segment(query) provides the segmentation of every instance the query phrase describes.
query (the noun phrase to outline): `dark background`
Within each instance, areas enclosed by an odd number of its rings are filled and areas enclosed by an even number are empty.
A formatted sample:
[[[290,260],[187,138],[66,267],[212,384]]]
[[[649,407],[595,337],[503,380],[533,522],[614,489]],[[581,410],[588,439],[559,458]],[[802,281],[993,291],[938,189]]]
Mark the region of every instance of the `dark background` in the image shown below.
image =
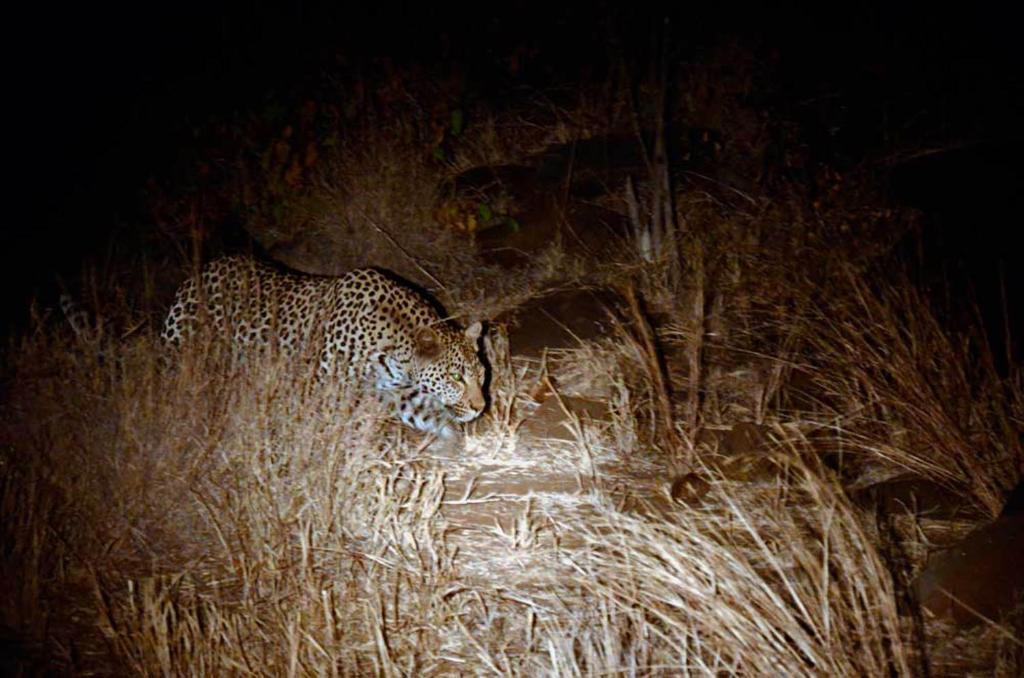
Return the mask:
[[[139,193],[146,180],[167,170],[188,147],[194,129],[212,116],[252,107],[328,68],[386,57],[397,63],[461,70],[484,97],[572,82],[582,74],[596,79],[617,59],[644,70],[667,20],[673,59],[694,61],[707,48],[731,37],[751,47],[771,68],[774,88],[765,108],[797,122],[817,155],[838,165],[872,162],[896,202],[924,208],[930,261],[977,283],[989,297],[1001,266],[1014,292],[1021,288],[1014,243],[1022,206],[1021,141],[1022,84],[1019,24],[1006,8],[971,4],[947,10],[931,5],[840,3],[722,4],[713,9],[680,3],[671,7],[629,3],[479,3],[464,7],[370,3],[366,4],[171,2],[165,3],[53,4],[5,10],[5,91],[8,201],[2,232],[4,321],[19,316],[32,294],[51,295],[56,275],[75,277],[81,259],[102,250],[112,240],[146,229]],[[525,42],[535,45],[539,56],[513,79],[501,65],[503,56]],[[916,148],[934,150],[918,159],[886,164],[881,159],[894,151],[894,135]],[[830,101],[828,115],[823,117],[821,101]]]

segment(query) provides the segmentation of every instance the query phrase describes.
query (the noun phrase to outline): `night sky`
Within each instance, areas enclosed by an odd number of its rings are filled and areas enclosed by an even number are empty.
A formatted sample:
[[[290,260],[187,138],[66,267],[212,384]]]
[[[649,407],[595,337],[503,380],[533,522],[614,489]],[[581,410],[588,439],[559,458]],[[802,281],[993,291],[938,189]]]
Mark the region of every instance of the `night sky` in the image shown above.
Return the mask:
[[[56,273],[72,277],[82,256],[96,253],[121,232],[145,228],[138,197],[146,179],[166,172],[188,145],[191,130],[213,116],[253,107],[274,93],[287,92],[337,64],[341,54],[349,64],[386,56],[397,64],[463,71],[472,87],[486,96],[600,77],[614,56],[638,65],[647,63],[658,28],[669,19],[672,52],[679,59],[699,59],[703,50],[727,38],[739,39],[772,66],[775,89],[765,108],[798,121],[826,159],[853,165],[879,151],[884,125],[902,125],[907,134],[953,149],[885,175],[896,199],[927,209],[957,251],[963,234],[972,245],[973,269],[1007,255],[1009,238],[1020,227],[1022,82],[1019,25],[1002,8],[966,6],[941,11],[933,5],[836,5],[832,3],[733,5],[711,9],[689,5],[667,9],[641,3],[479,3],[464,9],[372,3],[357,8],[343,4],[178,2],[44,5],[7,10],[5,48],[8,163],[10,196],[3,235],[5,318],[18,311],[34,290],[46,295]],[[842,112],[840,134],[827,133],[804,101],[830,96]],[[537,58],[513,80],[499,65],[504,55],[525,41],[537,47]]]

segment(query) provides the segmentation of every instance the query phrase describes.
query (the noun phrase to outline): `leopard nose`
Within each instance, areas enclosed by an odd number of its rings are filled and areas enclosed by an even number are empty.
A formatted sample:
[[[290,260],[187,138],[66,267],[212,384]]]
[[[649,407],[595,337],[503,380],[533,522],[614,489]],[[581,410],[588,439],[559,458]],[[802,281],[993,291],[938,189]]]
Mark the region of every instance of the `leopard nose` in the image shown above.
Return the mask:
[[[465,395],[466,402],[473,411],[477,414],[481,413],[485,407],[485,400],[481,388],[476,384],[472,383],[467,385]]]

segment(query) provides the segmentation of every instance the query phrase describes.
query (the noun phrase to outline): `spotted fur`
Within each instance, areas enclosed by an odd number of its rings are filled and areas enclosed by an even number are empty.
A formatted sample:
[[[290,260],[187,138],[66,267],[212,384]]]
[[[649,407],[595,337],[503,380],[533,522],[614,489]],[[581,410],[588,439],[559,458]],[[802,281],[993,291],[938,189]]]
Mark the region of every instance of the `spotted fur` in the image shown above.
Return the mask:
[[[289,355],[312,349],[319,355],[319,376],[367,382],[389,400],[404,423],[421,430],[449,436],[457,425],[478,417],[486,405],[483,393],[484,368],[477,353],[482,327],[478,321],[462,331],[446,323],[421,295],[375,269],[358,269],[340,277],[313,276],[280,270],[247,257],[225,257],[207,264],[200,273],[181,284],[166,320],[162,336],[167,343],[177,346],[194,334],[200,322],[209,323],[217,332],[230,336],[236,347],[273,347]]]

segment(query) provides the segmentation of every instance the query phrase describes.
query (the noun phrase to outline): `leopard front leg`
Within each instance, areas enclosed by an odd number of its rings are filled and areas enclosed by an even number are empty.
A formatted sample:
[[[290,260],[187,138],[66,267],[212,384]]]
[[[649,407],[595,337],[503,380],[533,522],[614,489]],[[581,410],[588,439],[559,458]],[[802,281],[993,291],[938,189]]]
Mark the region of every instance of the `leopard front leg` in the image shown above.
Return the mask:
[[[411,427],[424,432],[435,434],[443,438],[450,439],[459,432],[451,412],[436,397],[429,393],[422,391],[417,385],[396,391],[396,400],[395,405],[398,415],[402,422]]]

